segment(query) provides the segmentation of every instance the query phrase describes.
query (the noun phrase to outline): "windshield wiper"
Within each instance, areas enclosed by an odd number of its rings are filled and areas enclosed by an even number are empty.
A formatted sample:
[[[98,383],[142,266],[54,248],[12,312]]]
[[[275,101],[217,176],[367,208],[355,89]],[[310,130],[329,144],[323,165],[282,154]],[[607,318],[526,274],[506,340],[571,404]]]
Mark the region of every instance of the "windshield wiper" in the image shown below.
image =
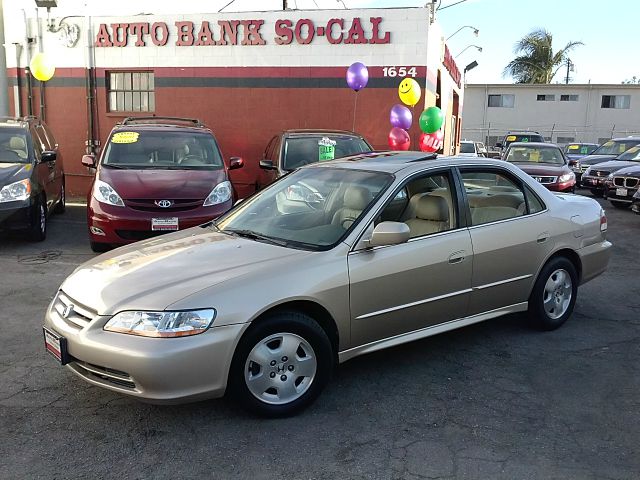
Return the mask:
[[[120,169],[128,169],[127,167],[115,164],[113,164],[103,163],[102,166],[107,168]]]
[[[275,239],[271,237],[264,235],[258,233],[251,230],[243,229],[226,229],[220,231],[227,232],[241,237],[273,244],[276,245],[287,247],[289,242],[282,240]]]

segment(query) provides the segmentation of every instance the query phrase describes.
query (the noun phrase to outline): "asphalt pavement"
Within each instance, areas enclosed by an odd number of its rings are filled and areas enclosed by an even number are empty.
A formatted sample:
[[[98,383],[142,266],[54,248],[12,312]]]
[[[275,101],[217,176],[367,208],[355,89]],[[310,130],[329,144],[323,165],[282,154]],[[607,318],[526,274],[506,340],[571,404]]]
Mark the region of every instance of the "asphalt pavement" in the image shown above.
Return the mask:
[[[64,215],[52,217],[47,241],[32,244],[16,236],[0,236],[0,479],[152,479],[199,478],[222,479],[526,479],[640,479],[640,263],[638,259],[640,216],[614,209],[601,200],[607,211],[613,256],[607,273],[580,288],[575,313],[560,330],[542,333],[529,328],[523,315],[508,316],[355,359],[342,365],[335,378],[313,406],[296,417],[271,421],[250,416],[225,399],[178,406],[153,406],[86,384],[44,352],[41,327],[45,309],[61,282],[77,265],[93,256],[87,240],[84,206],[70,206]]]

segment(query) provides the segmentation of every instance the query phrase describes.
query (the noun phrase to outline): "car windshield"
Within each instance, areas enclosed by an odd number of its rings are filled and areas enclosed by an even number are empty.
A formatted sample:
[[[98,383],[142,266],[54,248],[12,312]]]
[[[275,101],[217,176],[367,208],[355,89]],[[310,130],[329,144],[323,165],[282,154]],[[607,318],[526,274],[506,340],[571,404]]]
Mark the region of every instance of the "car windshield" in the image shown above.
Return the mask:
[[[633,140],[612,140],[608,141],[592,152],[593,155],[617,155],[621,154],[625,152],[632,147],[640,143],[637,139]]]
[[[598,147],[597,145],[575,144],[568,144],[565,148],[565,153],[572,155],[588,155],[595,151]]]
[[[386,173],[334,168],[307,168],[291,173],[256,195],[241,203],[216,222],[213,226],[224,232],[260,241],[296,248],[316,250],[326,250],[336,245],[358,221],[382,193],[392,183],[394,176]]]
[[[284,145],[283,170],[293,170],[302,166],[313,163],[327,161],[342,157],[371,151],[371,147],[360,137],[345,135],[320,135],[293,137],[287,138]]]
[[[24,129],[16,128],[4,128],[0,128],[0,163],[28,163],[29,161],[26,132]]]
[[[211,134],[188,131],[149,131],[141,129],[137,131],[118,131],[113,134],[109,142],[102,162],[103,166],[114,168],[135,169],[165,169],[188,170],[213,170],[223,168],[222,158],[215,139]]]
[[[626,152],[616,157],[616,160],[627,161],[640,162],[640,146],[634,146],[626,151]]]
[[[510,148],[505,160],[512,163],[533,163],[564,164],[564,158],[559,148],[551,147],[535,147],[531,146],[521,147],[518,146]]]
[[[515,134],[511,135],[507,135],[504,143],[507,145],[514,142],[544,142],[544,138],[537,134]]]
[[[461,142],[460,145],[460,153],[475,153],[475,148],[473,143],[469,142]]]

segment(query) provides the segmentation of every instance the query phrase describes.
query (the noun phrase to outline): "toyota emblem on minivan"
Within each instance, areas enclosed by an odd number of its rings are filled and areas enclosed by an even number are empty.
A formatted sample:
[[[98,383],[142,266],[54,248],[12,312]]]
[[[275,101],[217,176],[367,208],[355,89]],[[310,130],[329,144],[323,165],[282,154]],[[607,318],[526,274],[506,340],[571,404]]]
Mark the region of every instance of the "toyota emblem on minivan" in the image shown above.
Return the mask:
[[[174,203],[170,200],[159,200],[154,203],[159,207],[164,208],[168,208],[172,206],[173,204]]]

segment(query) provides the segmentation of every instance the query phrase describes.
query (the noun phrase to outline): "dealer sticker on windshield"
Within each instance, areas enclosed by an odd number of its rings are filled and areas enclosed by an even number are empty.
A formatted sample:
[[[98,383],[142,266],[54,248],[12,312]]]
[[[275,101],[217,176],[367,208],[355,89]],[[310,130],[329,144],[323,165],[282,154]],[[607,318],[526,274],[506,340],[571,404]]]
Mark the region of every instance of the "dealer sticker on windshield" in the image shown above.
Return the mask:
[[[111,138],[111,143],[122,144],[134,143],[138,141],[139,132],[134,132],[131,131],[127,132],[118,132],[114,134]]]
[[[329,161],[335,159],[335,146],[337,142],[330,139],[324,136],[318,143],[319,149],[319,161]]]

